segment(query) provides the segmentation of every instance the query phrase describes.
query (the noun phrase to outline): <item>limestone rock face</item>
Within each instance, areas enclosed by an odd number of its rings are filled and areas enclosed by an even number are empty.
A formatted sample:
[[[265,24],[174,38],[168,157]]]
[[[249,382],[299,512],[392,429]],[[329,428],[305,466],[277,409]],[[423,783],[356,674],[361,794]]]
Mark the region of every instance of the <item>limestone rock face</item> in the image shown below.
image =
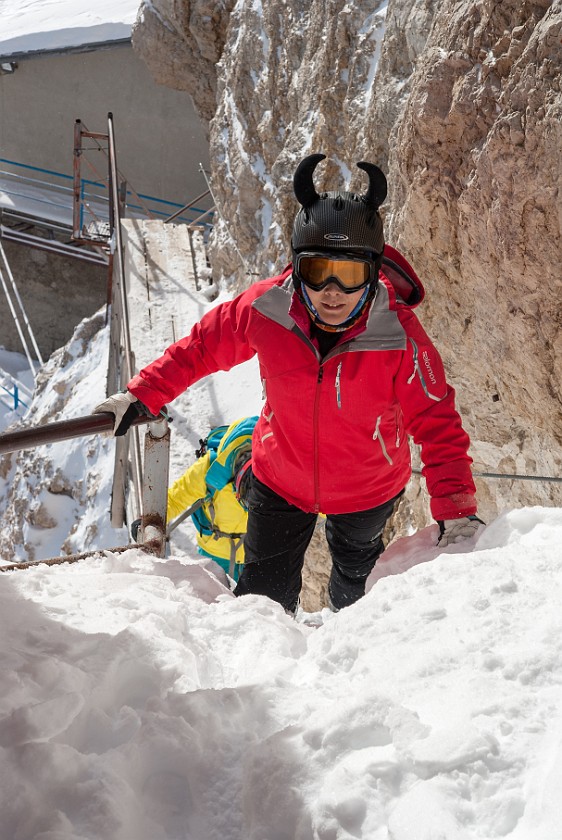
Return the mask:
[[[384,33],[384,4],[377,0],[349,3],[344,0],[291,0],[264,4],[238,4],[231,15],[228,38],[219,67],[217,110],[211,125],[211,157],[216,167],[216,195],[223,220],[217,226],[212,257],[213,268],[227,277],[237,271],[250,278],[279,270],[290,259],[290,230],[297,207],[292,188],[292,177],[296,164],[306,154],[321,150],[331,159],[318,170],[318,188],[336,178],[343,188],[345,179],[360,187],[364,181],[354,162],[363,159],[370,142],[369,115],[376,89],[373,82]]]
[[[422,310],[423,322],[440,347],[451,381],[458,390],[459,406],[472,439],[476,470],[560,476],[562,459],[562,346],[560,196],[562,181],[562,95],[560,89],[562,8],[558,2],[443,2],[410,81],[410,93],[395,130],[396,146],[390,164],[392,190],[402,201],[393,201],[389,236],[406,252],[424,280],[428,294]],[[479,495],[486,517],[501,509],[532,503],[561,504],[560,484],[491,480],[479,482]]]
[[[143,58],[157,83],[179,90],[185,90],[192,96],[195,106],[205,124],[214,116],[216,106],[216,65],[221,56],[225,41],[230,12],[235,0],[152,0],[141,5],[137,21],[133,29],[133,47]]]

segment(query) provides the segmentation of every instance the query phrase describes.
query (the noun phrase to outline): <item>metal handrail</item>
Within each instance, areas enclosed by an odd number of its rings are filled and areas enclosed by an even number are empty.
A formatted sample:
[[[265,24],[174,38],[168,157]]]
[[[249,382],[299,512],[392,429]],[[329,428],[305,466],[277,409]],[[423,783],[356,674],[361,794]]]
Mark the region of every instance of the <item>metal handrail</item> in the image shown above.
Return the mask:
[[[102,266],[108,266],[108,258],[106,254],[102,252],[96,252],[77,245],[69,245],[60,241],[47,239],[43,237],[39,237],[29,233],[12,229],[0,223],[0,239],[32,247],[46,252],[53,253],[80,260],[80,261]]]
[[[11,287],[12,292],[19,307],[26,330],[35,351],[39,363],[44,364],[33,332],[12,274],[5,252],[0,241],[0,283],[5,295],[21,341],[34,379],[36,378],[36,372],[34,363],[15,307],[4,274],[6,274]]]
[[[161,557],[165,556],[167,499],[170,432],[165,418],[140,415],[133,420],[134,431],[138,432],[137,425],[150,424],[145,439],[145,481],[142,488],[142,528],[143,542],[136,545]],[[50,423],[0,434],[0,455],[30,449],[79,437],[85,437],[113,430],[114,416],[110,413],[100,413]],[[101,550],[51,559],[47,563],[70,562],[97,553]],[[23,568],[34,563],[0,566],[0,571],[16,568]],[[116,552],[125,548],[107,549]]]
[[[172,215],[168,217],[164,220],[164,224],[168,223],[172,221],[183,213],[187,210],[192,208],[199,200],[205,197],[210,194],[210,191],[207,189],[195,198],[190,202],[182,207],[176,212]],[[208,212],[203,215],[205,215],[210,211],[206,211]]]
[[[515,481],[529,481],[558,483],[562,483],[562,477],[558,476],[533,475],[513,473],[500,473],[496,472],[471,470],[472,477],[479,478],[487,478],[508,480]],[[416,468],[411,470],[413,474],[421,476],[423,473],[421,469]]]
[[[203,209],[195,206],[196,202],[207,195],[207,190],[187,205],[181,206],[176,202],[143,193],[139,193],[128,183],[127,195],[132,197],[137,203],[127,200],[128,211],[137,210],[147,217],[163,217],[164,223],[193,207],[194,212],[201,213]],[[63,210],[72,212],[72,194],[74,190],[74,186],[68,186],[39,178],[19,174],[5,169],[0,169],[0,176],[5,176],[17,183],[26,184],[33,188],[45,186],[45,198],[37,197],[33,199],[36,203],[49,205]],[[102,193],[107,190],[107,182],[85,178],[81,178],[81,187],[84,197],[107,205],[109,198]],[[28,170],[33,173],[39,173],[66,181],[72,181],[75,176],[19,162],[0,157],[0,164],[5,164],[19,169]],[[4,192],[12,195],[30,198],[23,193],[4,187]],[[59,194],[61,202],[49,201],[46,193]],[[70,197],[68,203],[61,203],[66,196]],[[173,217],[169,217],[170,209],[174,209]],[[96,188],[97,191],[85,189],[87,187]],[[157,209],[154,205],[161,205],[163,209]],[[106,151],[100,146],[101,151]]]
[[[0,565],[0,572],[5,572],[30,568],[40,565],[46,565],[51,566],[77,562],[80,560],[99,555],[107,551],[114,553],[121,553],[132,548],[144,548],[152,553],[151,548],[136,543],[105,549],[98,549],[71,555],[62,555],[58,557],[31,561],[24,561],[20,563],[13,563]]]
[[[42,445],[50,444],[73,438],[98,434],[113,430],[114,416],[109,413],[98,413],[21,429],[21,428],[0,434],[0,455],[21,450],[32,449]],[[163,422],[145,415],[140,415],[132,421],[131,425],[136,426],[152,422]]]
[[[191,231],[201,226],[201,221],[207,216],[215,212],[215,206],[213,206],[194,219],[188,226]]]

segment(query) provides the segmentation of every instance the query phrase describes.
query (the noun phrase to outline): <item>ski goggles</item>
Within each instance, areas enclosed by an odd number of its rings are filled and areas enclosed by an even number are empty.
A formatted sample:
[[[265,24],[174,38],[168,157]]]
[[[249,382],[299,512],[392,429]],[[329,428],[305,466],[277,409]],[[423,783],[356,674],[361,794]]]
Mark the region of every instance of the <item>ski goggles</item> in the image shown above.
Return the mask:
[[[376,266],[374,262],[366,258],[347,254],[320,254],[308,252],[303,252],[296,255],[294,262],[294,270],[296,277],[310,289],[314,291],[321,291],[331,282],[335,283],[343,292],[349,294],[365,288],[375,279]]]

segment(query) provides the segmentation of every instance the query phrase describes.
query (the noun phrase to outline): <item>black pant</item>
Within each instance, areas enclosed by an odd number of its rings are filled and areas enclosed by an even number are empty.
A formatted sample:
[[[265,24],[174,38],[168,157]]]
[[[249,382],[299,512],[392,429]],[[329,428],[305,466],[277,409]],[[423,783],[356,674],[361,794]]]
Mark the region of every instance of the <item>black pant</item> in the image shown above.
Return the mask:
[[[304,512],[281,497],[253,476],[248,498],[248,526],[245,541],[245,563],[234,593],[238,596],[251,593],[265,595],[278,602],[288,611],[295,612],[302,583],[302,571],[305,553],[313,534],[317,518],[316,514]],[[330,599],[334,607],[339,609],[353,603],[364,595],[366,580],[384,548],[382,533],[386,522],[393,512],[394,506],[404,491],[389,501],[372,509],[346,514],[332,514],[327,516],[326,535],[332,559],[332,569],[328,587]]]

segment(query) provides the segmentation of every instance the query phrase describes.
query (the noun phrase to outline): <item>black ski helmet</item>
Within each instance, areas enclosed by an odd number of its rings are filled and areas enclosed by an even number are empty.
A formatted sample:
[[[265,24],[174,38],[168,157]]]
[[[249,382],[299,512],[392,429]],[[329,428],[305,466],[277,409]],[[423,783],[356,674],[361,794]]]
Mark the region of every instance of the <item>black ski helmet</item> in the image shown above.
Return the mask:
[[[380,264],[384,247],[384,236],[382,220],[378,211],[387,196],[387,183],[385,175],[377,165],[367,162],[358,162],[357,166],[369,175],[369,187],[363,195],[344,191],[333,191],[319,194],[314,187],[313,174],[316,167],[326,156],[322,154],[312,154],[303,159],[297,167],[293,181],[295,195],[301,206],[294,222],[291,244],[293,256],[303,251],[342,251],[366,257]]]

